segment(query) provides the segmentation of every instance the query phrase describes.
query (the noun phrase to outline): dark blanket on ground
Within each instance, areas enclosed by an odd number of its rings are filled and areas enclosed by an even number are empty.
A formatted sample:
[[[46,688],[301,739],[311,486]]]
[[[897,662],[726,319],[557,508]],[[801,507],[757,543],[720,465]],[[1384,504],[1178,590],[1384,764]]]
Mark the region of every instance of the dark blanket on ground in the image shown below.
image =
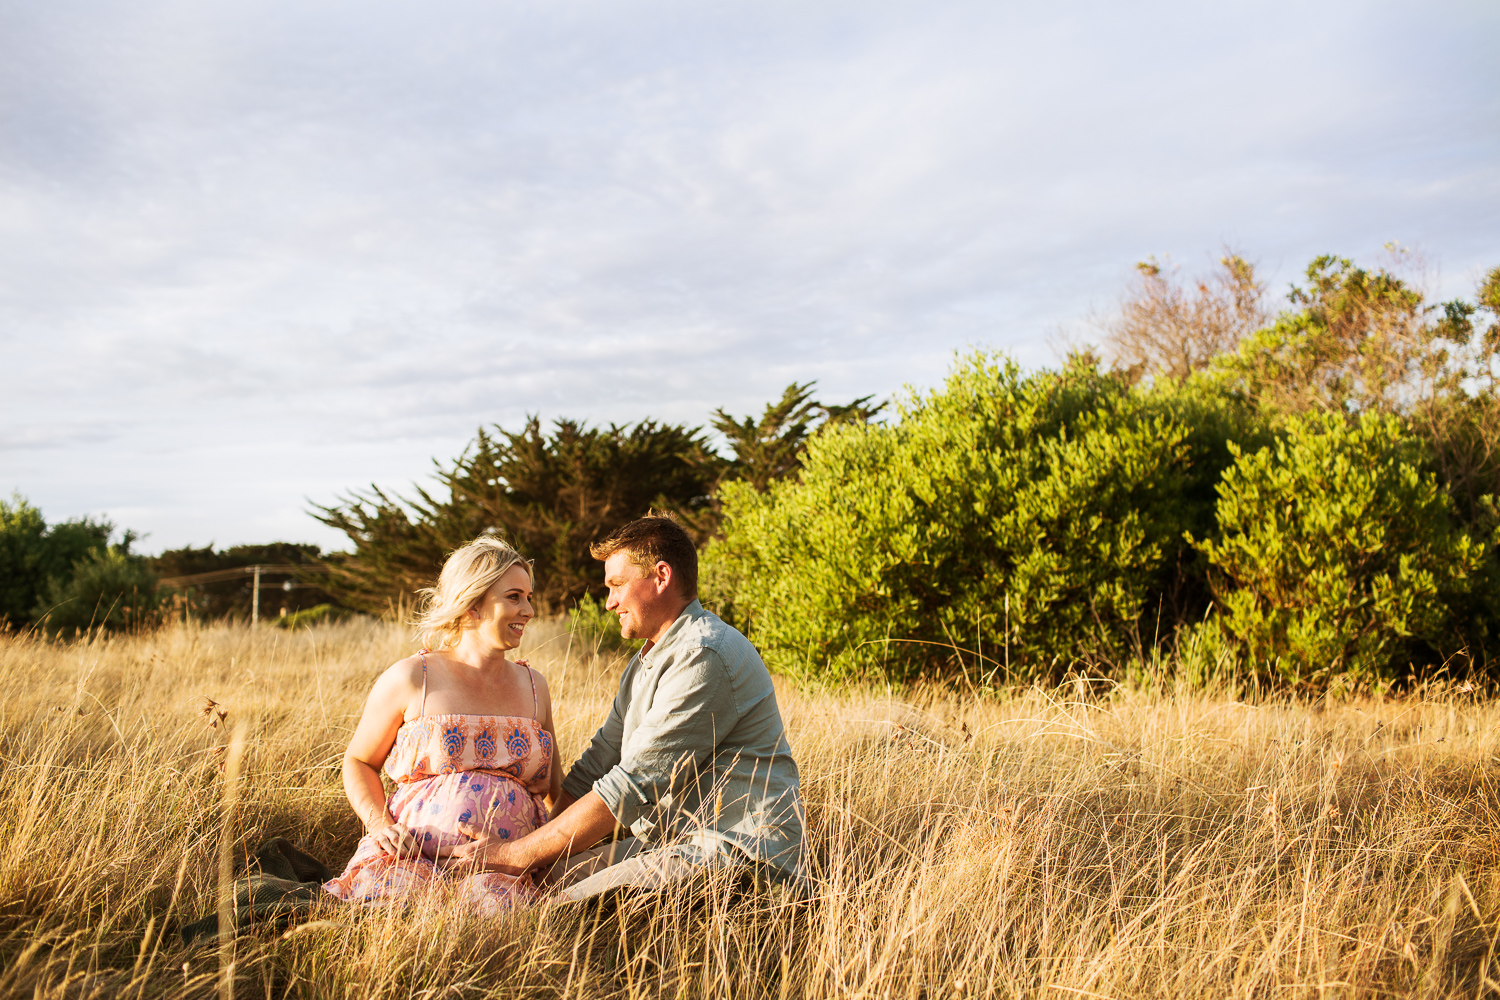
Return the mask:
[[[338,874],[319,860],[303,852],[284,838],[278,837],[266,842],[256,851],[247,874],[234,882],[235,924],[237,930],[258,927],[281,930],[298,917],[335,898],[323,890],[322,883]],[[204,938],[218,936],[220,919],[216,913],[180,927],[180,933],[184,944],[192,944]]]

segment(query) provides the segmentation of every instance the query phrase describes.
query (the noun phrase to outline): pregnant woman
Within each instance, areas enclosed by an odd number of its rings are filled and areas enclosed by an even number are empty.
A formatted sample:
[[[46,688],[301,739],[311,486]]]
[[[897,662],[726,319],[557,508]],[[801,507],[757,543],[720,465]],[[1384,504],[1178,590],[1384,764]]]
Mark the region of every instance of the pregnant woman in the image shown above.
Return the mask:
[[[417,623],[424,650],[389,667],[374,684],[343,762],[343,782],[348,798],[368,830],[343,874],[324,884],[325,890],[348,902],[374,904],[404,898],[427,887],[449,886],[466,906],[483,913],[501,912],[529,902],[537,895],[529,876],[484,872],[446,858],[441,850],[485,834],[507,840],[521,837],[543,824],[560,791],[561,780],[546,680],[523,661],[508,661],[506,653],[516,648],[533,613],[530,565],[509,544],[484,536],[455,551],[446,562]],[[397,787],[387,799],[379,774],[381,767]]]

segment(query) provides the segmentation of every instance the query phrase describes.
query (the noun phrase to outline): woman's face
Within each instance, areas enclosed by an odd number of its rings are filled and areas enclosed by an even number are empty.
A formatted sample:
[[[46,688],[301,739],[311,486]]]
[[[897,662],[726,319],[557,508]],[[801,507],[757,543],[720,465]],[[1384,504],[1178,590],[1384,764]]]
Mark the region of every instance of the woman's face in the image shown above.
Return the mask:
[[[477,620],[475,626],[481,637],[505,650],[519,647],[526,623],[533,617],[531,577],[525,567],[518,565],[510,568],[490,587],[471,612]]]

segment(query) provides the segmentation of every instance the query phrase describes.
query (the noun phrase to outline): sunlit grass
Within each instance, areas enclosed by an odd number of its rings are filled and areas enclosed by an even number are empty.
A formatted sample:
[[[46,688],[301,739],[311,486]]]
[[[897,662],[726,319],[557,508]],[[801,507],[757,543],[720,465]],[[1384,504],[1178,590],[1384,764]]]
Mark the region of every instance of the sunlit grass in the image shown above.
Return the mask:
[[[702,892],[640,898],[613,912],[556,904],[493,920],[459,915],[437,896],[409,908],[357,912],[334,905],[287,933],[250,933],[233,944],[235,995],[312,997],[957,996],[1097,997],[1478,996],[1499,992],[1500,836],[1493,778],[1500,708],[1450,688],[1404,699],[1313,706],[1073,684],[982,701],[937,691],[810,694],[779,686],[808,801],[813,894],[807,901],[715,883]],[[300,630],[178,627],[152,634],[54,644],[11,635],[0,646],[0,993],[21,996],[213,996],[221,990],[219,946],[182,947],[176,927],[216,909],[223,836],[237,859],[279,833],[339,868],[361,832],[339,786],[338,758],[374,675],[412,648],[402,629],[365,622]],[[542,625],[529,642],[530,660],[551,679],[564,758],[577,754],[607,709],[620,666],[573,647],[560,627]],[[224,823],[225,749],[236,725],[247,733],[236,807]]]

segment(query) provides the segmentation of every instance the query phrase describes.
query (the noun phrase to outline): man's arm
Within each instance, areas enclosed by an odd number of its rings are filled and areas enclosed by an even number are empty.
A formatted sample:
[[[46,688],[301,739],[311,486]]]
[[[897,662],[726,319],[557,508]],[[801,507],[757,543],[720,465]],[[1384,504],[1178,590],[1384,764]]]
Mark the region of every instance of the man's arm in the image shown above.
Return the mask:
[[[711,648],[690,649],[664,671],[656,687],[652,703],[639,725],[631,734],[618,763],[593,785],[593,790],[622,825],[630,827],[654,813],[662,799],[681,787],[694,783],[712,758],[718,743],[738,722],[731,685],[721,657]]]
[[[549,822],[555,820],[566,810],[577,801],[571,794],[564,790],[560,792],[555,799],[549,812]]]
[[[575,762],[562,782],[561,795],[550,814],[555,818],[570,804],[584,797],[598,779],[610,771],[620,760],[624,723],[624,705],[625,693],[640,663],[637,657],[624,672],[619,691],[604,722],[596,732],[589,745]]]
[[[600,796],[591,791],[534,832],[515,841],[502,841],[480,828],[460,823],[459,830],[473,839],[459,846],[439,848],[436,854],[474,863],[481,869],[518,875],[537,868],[549,866],[556,861],[590,848],[620,826]]]

